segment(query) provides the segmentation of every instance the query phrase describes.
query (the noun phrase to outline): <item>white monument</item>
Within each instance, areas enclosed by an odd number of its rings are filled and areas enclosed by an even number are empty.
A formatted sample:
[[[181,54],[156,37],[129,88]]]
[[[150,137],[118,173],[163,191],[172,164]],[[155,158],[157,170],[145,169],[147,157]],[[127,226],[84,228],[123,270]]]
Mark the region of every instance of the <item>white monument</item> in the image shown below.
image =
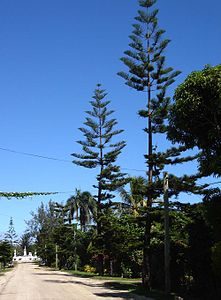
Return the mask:
[[[22,262],[30,262],[37,261],[40,259],[37,256],[36,252],[35,250],[34,257],[30,251],[28,255],[27,254],[27,250],[25,245],[23,252],[23,256],[17,256],[16,248],[14,251],[13,261],[24,263]]]

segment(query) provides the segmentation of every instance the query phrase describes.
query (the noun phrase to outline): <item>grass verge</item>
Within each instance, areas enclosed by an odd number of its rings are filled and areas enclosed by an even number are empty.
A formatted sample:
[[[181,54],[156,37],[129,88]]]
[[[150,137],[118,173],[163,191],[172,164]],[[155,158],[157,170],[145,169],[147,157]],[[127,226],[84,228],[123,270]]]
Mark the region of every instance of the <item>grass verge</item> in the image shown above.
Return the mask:
[[[0,276],[2,276],[7,272],[9,272],[13,270],[13,269],[11,266],[10,268],[0,269]]]
[[[154,290],[147,292],[143,287],[141,283],[141,279],[132,279],[117,277],[102,276],[98,276],[97,274],[79,271],[75,271],[71,270],[70,271],[64,270],[66,271],[70,274],[71,274],[78,277],[85,278],[90,278],[94,279],[103,280],[104,282],[104,286],[111,289],[128,291],[128,293],[140,295],[152,298],[156,300],[172,300],[176,299],[174,294],[169,295],[165,295],[165,293],[160,291]]]

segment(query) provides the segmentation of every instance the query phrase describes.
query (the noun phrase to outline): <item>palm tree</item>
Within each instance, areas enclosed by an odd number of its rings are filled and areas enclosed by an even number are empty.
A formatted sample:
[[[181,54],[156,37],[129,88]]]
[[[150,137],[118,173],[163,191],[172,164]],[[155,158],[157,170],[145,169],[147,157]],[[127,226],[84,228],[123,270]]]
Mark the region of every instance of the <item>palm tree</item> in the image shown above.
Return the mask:
[[[90,223],[94,217],[96,212],[96,202],[92,195],[87,191],[82,192],[78,189],[76,189],[75,195],[70,197],[67,201],[66,206],[66,208],[68,212],[68,216],[69,224],[71,224],[71,221],[75,218],[80,224],[81,230],[84,231],[86,230],[86,225]]]
[[[27,231],[23,234],[22,235],[20,239],[19,244],[21,252],[22,252],[25,247],[27,248],[27,253],[32,250],[30,248],[32,244],[32,237],[30,232]]]
[[[130,192],[126,191],[123,187],[119,188],[118,190],[123,201],[124,207],[131,212],[136,217],[141,214],[140,213],[140,209],[145,207],[147,206],[147,202],[145,199],[145,188],[147,184],[147,180],[144,178],[140,176],[136,177],[131,177],[130,182]]]

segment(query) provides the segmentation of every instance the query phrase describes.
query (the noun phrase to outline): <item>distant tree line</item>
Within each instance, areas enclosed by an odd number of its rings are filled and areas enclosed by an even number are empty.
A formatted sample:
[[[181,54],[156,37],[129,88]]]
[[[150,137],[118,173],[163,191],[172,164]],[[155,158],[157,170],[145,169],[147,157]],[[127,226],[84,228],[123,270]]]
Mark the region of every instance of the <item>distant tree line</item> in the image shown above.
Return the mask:
[[[145,229],[145,220],[142,215],[146,208],[143,197],[137,194],[137,190],[146,189],[143,177],[131,178],[129,192],[122,191],[122,200],[115,206],[107,208],[102,218],[102,238],[97,234],[96,223],[96,209],[88,209],[80,212],[80,206],[76,205],[84,193],[91,197],[90,193],[77,191],[71,198],[72,204],[69,199],[62,205],[51,201],[46,205],[41,205],[28,222],[30,234],[36,237],[35,248],[45,265],[55,267],[56,249],[57,244],[59,269],[69,269],[98,273],[100,269],[100,258],[102,254],[103,275],[114,276],[121,276],[127,278],[138,278],[142,276],[143,247],[143,237]],[[217,299],[220,292],[221,271],[220,266],[220,228],[221,224],[220,219],[221,208],[220,204],[221,196],[219,192],[212,191],[212,193],[205,196],[202,203],[194,204],[185,204],[178,202],[171,203],[170,216],[171,256],[171,274],[172,290],[181,295],[185,295],[185,299]],[[152,208],[152,223],[150,237],[151,269],[151,288],[164,290],[164,210],[161,203]],[[91,203],[92,198],[86,200]]]

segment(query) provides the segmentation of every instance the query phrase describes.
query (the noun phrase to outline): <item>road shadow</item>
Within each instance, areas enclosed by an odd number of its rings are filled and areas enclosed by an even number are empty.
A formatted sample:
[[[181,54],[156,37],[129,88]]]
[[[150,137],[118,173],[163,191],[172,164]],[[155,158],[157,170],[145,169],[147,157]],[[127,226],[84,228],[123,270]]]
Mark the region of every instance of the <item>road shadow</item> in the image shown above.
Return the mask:
[[[99,297],[108,298],[106,299],[115,298],[122,298],[132,300],[132,299],[136,300],[141,299],[139,300],[144,299],[149,299],[147,298],[142,297],[135,295],[134,295],[129,292],[128,293],[124,292],[115,292],[117,293],[111,292],[106,292],[104,293],[94,293],[95,296]]]
[[[103,292],[95,291],[97,292],[92,292],[95,296],[100,297],[107,298],[113,298],[132,299],[130,300],[137,299],[135,300],[139,299],[141,300],[146,299],[150,299],[152,298],[147,298],[143,296],[135,295],[133,291],[128,291],[128,285],[124,284],[121,284],[117,282],[104,282],[100,283],[90,282],[83,282],[75,280],[62,280],[44,279],[45,282],[53,283],[58,284],[73,284],[90,287],[91,288],[103,288],[109,291],[107,292]]]
[[[65,280],[59,279],[55,280],[51,279],[44,279],[45,282],[47,282],[59,284],[59,283],[62,284],[75,284],[91,287],[105,287],[103,283],[98,283],[92,282],[94,283],[83,282],[72,280]]]
[[[37,272],[33,272],[32,275],[47,276],[55,275],[59,276],[63,276],[63,274],[54,272],[44,272],[40,273],[42,272],[35,273]]]
[[[109,283],[105,282],[99,283],[91,282],[83,282],[75,280],[64,280],[56,279],[58,280],[48,279],[44,279],[45,282],[59,284],[73,284],[85,286],[92,288],[101,288],[111,290],[107,292],[108,291],[102,292],[104,291],[98,292],[92,292],[95,296],[100,297],[106,298],[108,299],[113,298],[132,299],[130,300],[137,299],[146,299],[148,298],[138,296],[133,294],[132,292],[128,291],[128,287],[124,286],[124,290],[121,286],[117,285],[110,285]]]

